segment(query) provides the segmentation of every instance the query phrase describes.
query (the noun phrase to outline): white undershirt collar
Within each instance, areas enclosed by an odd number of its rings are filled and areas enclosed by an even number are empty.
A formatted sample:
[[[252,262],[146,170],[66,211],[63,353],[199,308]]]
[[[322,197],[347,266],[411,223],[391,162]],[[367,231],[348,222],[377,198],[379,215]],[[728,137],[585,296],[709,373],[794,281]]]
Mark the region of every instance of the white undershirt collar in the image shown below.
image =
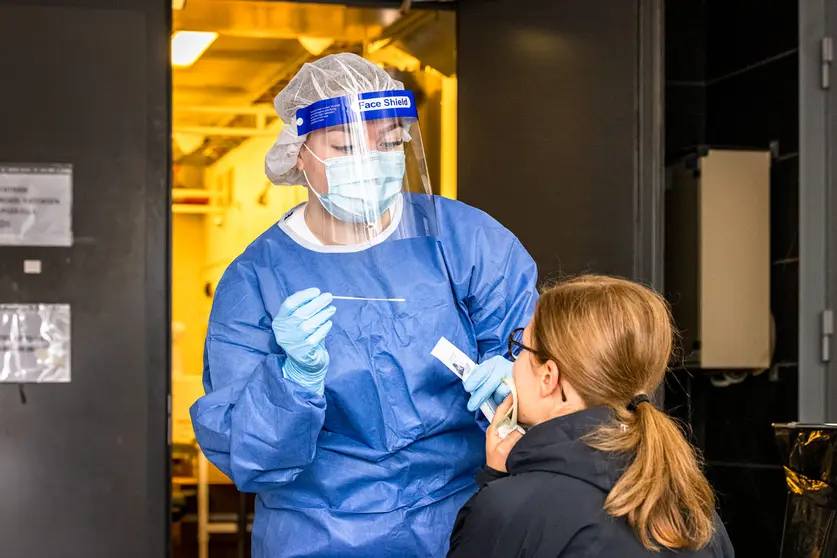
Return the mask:
[[[399,195],[393,207],[394,214],[390,224],[383,232],[368,242],[356,245],[324,245],[311,231],[304,219],[304,210],[307,203],[300,204],[290,211],[278,222],[278,226],[296,242],[302,246],[312,251],[337,253],[358,252],[383,242],[392,235],[400,223],[403,213],[403,195]]]

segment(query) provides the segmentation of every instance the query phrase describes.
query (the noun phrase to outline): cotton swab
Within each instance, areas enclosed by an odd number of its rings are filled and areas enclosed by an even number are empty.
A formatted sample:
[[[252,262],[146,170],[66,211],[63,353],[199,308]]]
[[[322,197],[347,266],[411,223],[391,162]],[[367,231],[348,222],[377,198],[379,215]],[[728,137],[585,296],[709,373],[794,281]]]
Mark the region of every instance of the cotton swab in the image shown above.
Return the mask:
[[[406,302],[405,298],[374,298],[360,297],[338,296],[331,297],[336,300],[345,300],[368,301],[393,302]]]

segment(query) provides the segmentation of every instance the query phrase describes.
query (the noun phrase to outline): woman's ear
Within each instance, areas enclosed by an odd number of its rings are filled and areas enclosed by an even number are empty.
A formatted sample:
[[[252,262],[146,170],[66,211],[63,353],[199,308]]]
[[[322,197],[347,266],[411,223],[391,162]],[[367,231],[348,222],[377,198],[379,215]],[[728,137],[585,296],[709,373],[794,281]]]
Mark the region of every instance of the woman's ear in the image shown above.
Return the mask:
[[[542,366],[539,384],[542,397],[543,396],[552,396],[556,391],[561,389],[558,366],[554,361],[548,360]]]

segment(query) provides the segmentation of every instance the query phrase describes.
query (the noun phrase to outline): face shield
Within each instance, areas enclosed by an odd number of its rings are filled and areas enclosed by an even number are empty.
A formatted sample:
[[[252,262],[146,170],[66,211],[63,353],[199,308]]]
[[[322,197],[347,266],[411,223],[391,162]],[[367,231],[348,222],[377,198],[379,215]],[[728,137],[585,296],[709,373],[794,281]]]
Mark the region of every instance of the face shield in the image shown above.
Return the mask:
[[[309,186],[309,202],[305,210],[305,220],[308,227],[319,240],[328,245],[353,245],[374,244],[390,238],[410,238],[436,235],[435,208],[425,160],[414,97],[409,91],[397,90],[365,93],[319,101],[297,111],[295,124],[299,135],[307,137],[298,155],[297,167],[303,174]]]

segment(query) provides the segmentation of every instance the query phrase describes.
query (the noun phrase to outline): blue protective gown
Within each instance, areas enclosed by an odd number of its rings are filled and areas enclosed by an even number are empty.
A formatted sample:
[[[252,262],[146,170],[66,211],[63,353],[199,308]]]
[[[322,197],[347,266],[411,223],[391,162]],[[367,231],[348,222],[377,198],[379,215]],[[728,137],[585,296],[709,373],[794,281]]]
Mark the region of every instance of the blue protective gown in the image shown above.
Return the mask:
[[[474,471],[484,463],[484,431],[466,407],[468,397],[459,379],[429,353],[443,335],[477,362],[507,352],[508,333],[530,321],[536,299],[537,266],[516,238],[487,214],[455,201],[435,197],[438,236],[388,240],[359,252],[329,253],[305,248],[277,225],[262,235],[228,268],[217,288],[206,339],[204,379],[206,394],[191,409],[196,438],[208,459],[233,480],[240,490],[258,494],[253,534],[253,557],[440,557],[446,555],[449,535],[458,510],[475,491]],[[335,300],[338,311],[326,343],[331,359],[322,397],[282,377],[283,355],[271,331],[272,317],[287,296],[310,286],[339,295],[407,299],[404,303]]]

